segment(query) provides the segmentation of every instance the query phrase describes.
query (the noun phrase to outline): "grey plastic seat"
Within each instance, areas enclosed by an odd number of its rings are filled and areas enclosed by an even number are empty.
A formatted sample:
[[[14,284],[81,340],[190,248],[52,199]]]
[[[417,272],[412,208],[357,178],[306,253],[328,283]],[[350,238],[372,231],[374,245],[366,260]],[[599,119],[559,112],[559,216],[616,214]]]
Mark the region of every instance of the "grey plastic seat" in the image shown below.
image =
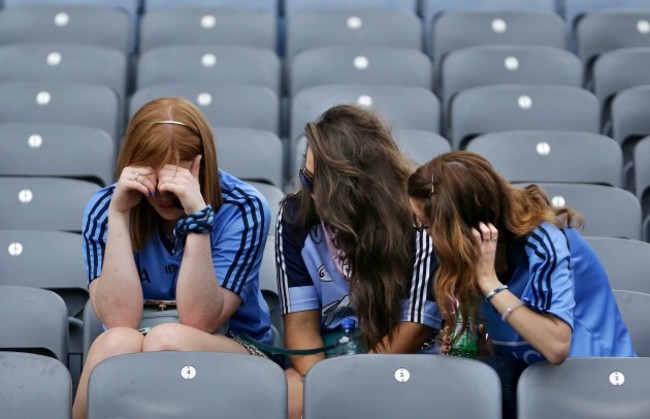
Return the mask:
[[[418,5],[417,0],[329,0],[325,1],[319,0],[285,0],[285,13],[288,18],[299,13],[330,10],[353,9],[372,9],[395,10],[399,10],[413,13],[417,13]]]
[[[90,348],[95,339],[104,331],[102,323],[98,320],[92,307],[92,304],[89,298],[86,302],[82,315],[82,365],[85,365]]]
[[[270,208],[271,216],[271,222],[268,233],[271,237],[275,235],[275,229],[277,221],[277,216],[279,212],[279,206],[280,202],[284,197],[284,193],[281,188],[267,183],[252,181],[247,181],[247,183],[254,187],[265,197]]]
[[[49,177],[0,177],[0,229],[23,230],[56,230],[80,232],[83,214],[87,202],[99,188],[98,184],[76,179],[68,179]]]
[[[580,20],[587,15],[596,11],[613,9],[618,11],[623,10],[637,10],[650,9],[650,6],[646,0],[617,0],[615,3],[610,0],[562,0],[562,14],[567,23],[568,35],[571,51],[577,50],[575,29],[579,24]]]
[[[296,140],[304,131],[306,123],[315,121],[322,113],[333,106],[341,104],[356,104],[370,107],[384,119],[385,123],[396,129],[416,129],[438,133],[440,129],[440,105],[436,96],[429,90],[420,87],[359,84],[349,85],[337,84],[311,87],[303,90],[294,97],[291,104],[291,121],[290,134],[292,155],[291,160],[295,159]]]
[[[88,419],[112,417],[139,417],[176,418],[180,415],[195,418],[220,417],[238,419],[261,417],[272,419],[287,418],[287,401],[286,378],[283,370],[272,361],[248,355],[211,352],[171,352],[165,351],[124,355],[110,358],[98,364],[90,375],[88,394]]]
[[[309,370],[304,379],[304,419],[339,418],[396,418],[411,419],[429,417],[483,418],[490,419],[501,418],[501,389],[497,373],[486,364],[466,358],[417,354],[404,355],[384,354],[368,354],[337,357],[320,361]],[[472,403],[467,402],[467,394],[472,394]]]
[[[612,237],[586,236],[585,238],[596,252],[606,271],[613,289],[624,290],[646,293],[650,293],[650,267],[647,262],[650,258],[650,243],[632,239]]]
[[[288,57],[292,57],[297,53],[311,48],[340,45],[356,45],[379,46],[401,48],[408,48],[420,50],[422,46],[422,22],[414,13],[398,10],[372,9],[351,10],[324,10],[309,12],[305,12],[291,16],[287,23],[287,29],[286,40]]]
[[[612,137],[619,142],[624,151],[628,152],[630,158],[634,143],[640,139],[650,134],[650,121],[645,111],[650,105],[650,86],[646,85],[632,87],[621,91],[613,98],[611,106]]]
[[[551,365],[544,361],[526,368],[520,378],[518,386],[518,419],[562,418],[583,419],[603,419],[607,418],[634,419],[646,418],[650,409],[650,400],[647,396],[650,383],[650,358],[636,358],[579,357],[567,359],[562,365]]]
[[[66,366],[68,365],[68,319],[66,305],[60,296],[49,290],[20,286],[0,285],[0,316],[3,320],[0,324],[0,334],[2,338],[0,342],[0,351],[13,351],[34,353],[55,358]]]
[[[277,134],[279,129],[279,100],[277,95],[270,89],[266,87],[238,84],[216,84],[205,82],[183,82],[179,83],[169,83],[152,86],[136,91],[130,101],[130,112],[131,116],[144,104],[156,98],[172,96],[179,96],[188,99],[200,108],[212,126],[217,127],[226,126],[267,130]]]
[[[638,356],[643,357],[650,357],[650,329],[647,322],[647,313],[650,312],[650,294],[639,292],[623,290],[613,290],[616,301],[625,323],[631,336],[634,348]]]
[[[101,129],[70,125],[27,123],[0,123],[0,176],[40,176],[71,177],[89,180],[104,186],[113,182],[116,145],[111,137]]]
[[[636,48],[626,48],[607,52],[600,55],[593,65],[593,72],[594,92],[599,99],[605,115],[608,115],[608,108],[612,99],[618,92],[631,87],[650,84],[650,74],[647,70],[650,66],[650,47],[638,47]]]
[[[279,137],[274,132],[242,128],[218,127],[213,130],[217,148],[218,164],[220,168],[244,180],[255,180],[269,183],[277,187],[283,187],[283,145]]]
[[[492,0],[421,0],[421,15],[424,23],[425,35],[425,51],[432,56],[431,41],[431,30],[432,24],[437,16],[442,13],[447,11],[458,10],[470,11],[485,10],[501,11],[510,10],[528,10],[537,11],[556,12],[556,0],[500,0],[496,2]]]
[[[284,347],[284,326],[281,306],[276,277],[276,264],[275,241],[274,236],[269,236],[265,245],[264,252],[260,269],[260,288],[263,296],[268,306],[271,318],[273,330],[273,336],[274,346]],[[276,229],[274,224],[271,229]]]
[[[466,149],[482,155],[490,161],[496,170],[512,182],[541,182],[588,183],[622,187],[622,175],[623,161],[621,149],[616,141],[603,135],[576,131],[508,131],[487,134],[476,137],[467,143]]]
[[[280,87],[280,63],[276,54],[270,50],[258,48],[235,46],[190,45],[172,45],[149,50],[140,57],[137,73],[137,88],[140,89],[159,84],[182,82],[204,82],[214,85],[222,83],[231,83],[255,85],[267,87],[278,94]]]
[[[395,141],[404,155],[418,165],[424,164],[438,155],[451,151],[451,146],[447,139],[438,134],[427,131],[412,129],[399,129],[393,131],[393,136]]]
[[[70,376],[65,366],[57,360],[42,355],[14,352],[0,352],[0,409],[6,418],[34,418],[71,419],[72,392]]]
[[[531,10],[452,10],[438,15],[432,24],[432,35],[433,61],[437,69],[443,57],[449,52],[463,48],[482,45],[532,45],[559,48],[566,48],[565,24],[561,17],[549,11]]]
[[[432,68],[430,59],[420,51],[415,49],[355,45],[312,48],[297,54],[290,62],[289,75],[289,92],[292,97],[305,88],[328,84],[378,84],[411,86],[430,89],[432,84]]]
[[[491,132],[515,130],[567,130],[599,133],[600,123],[600,110],[597,98],[590,91],[570,86],[546,85],[493,85],[467,89],[457,94],[450,104],[450,126],[446,134],[454,149],[463,149],[468,141],[475,136]]]
[[[98,7],[97,1],[92,3],[84,0],[49,1],[45,0],[6,0],[4,9],[0,10],[0,44],[6,44],[51,42],[55,43],[84,44],[116,49],[126,54],[132,53],[135,46],[135,17],[137,13],[134,7],[136,2],[129,0],[105,0],[104,7]],[[118,6],[133,6],[133,14]]]
[[[637,198],[629,191],[619,188],[609,186],[590,184],[551,183],[538,183],[546,192],[551,203],[555,207],[569,206],[578,211],[584,218],[584,227],[582,231],[582,235],[593,236],[620,237],[641,240],[641,206]]]
[[[0,103],[0,123],[10,122],[15,123],[47,123],[76,125],[97,128],[105,131],[114,139],[118,139],[118,130],[121,120],[119,98],[115,91],[105,86],[65,81],[16,81],[0,83],[0,95],[3,99]]]
[[[206,44],[215,45],[231,45],[270,49],[275,52],[276,46],[276,16],[270,12],[262,10],[234,9],[220,9],[206,4],[205,8],[168,8],[151,11],[144,14],[141,21],[139,50],[141,54],[154,48],[171,45],[183,44],[188,45]]]
[[[441,64],[439,95],[446,106],[451,98],[457,93],[468,88],[487,85],[504,84],[552,84],[582,87],[583,79],[583,69],[582,64],[576,56],[568,51],[556,48],[525,45],[487,45],[476,47],[469,47],[453,51],[446,55]]]
[[[644,216],[642,228],[644,240],[650,242],[650,137],[646,137],[638,143],[634,149],[634,174],[636,195],[642,206]]]
[[[228,9],[263,10],[277,14],[278,10],[278,0],[249,0],[245,1],[235,0],[184,0],[180,2],[176,0],[142,0],[144,14],[159,10],[166,9],[207,8],[205,7],[224,9]]]
[[[578,55],[588,68],[596,57],[603,53],[618,49],[633,47],[650,47],[650,37],[648,37],[648,23],[650,19],[650,4],[646,10],[598,10],[587,13],[576,22],[575,35]]]
[[[68,81],[81,82],[100,85],[109,87],[115,91],[121,99],[125,98],[127,81],[127,63],[126,56],[117,49],[101,47],[92,45],[78,45],[48,42],[35,44],[13,44],[0,47],[0,82],[13,81]]]

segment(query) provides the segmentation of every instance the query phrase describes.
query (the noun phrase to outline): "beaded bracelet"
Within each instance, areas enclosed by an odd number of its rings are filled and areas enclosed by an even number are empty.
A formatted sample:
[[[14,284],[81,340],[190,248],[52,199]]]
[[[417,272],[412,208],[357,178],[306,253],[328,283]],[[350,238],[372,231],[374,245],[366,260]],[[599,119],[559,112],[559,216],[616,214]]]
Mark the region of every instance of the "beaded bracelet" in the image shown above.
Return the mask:
[[[485,297],[486,302],[487,301],[490,301],[491,298],[498,293],[506,289],[508,289],[508,286],[506,285],[501,285],[496,288],[488,293]]]
[[[501,317],[501,320],[505,322],[508,316],[514,311],[518,308],[523,306],[524,305],[524,301],[519,300],[519,301],[506,309],[503,313]]]
[[[214,221],[215,213],[211,205],[207,205],[204,209],[182,217],[178,220],[173,232],[176,239],[175,246],[173,252],[175,254],[182,250],[184,246],[187,234],[192,233],[198,233],[200,234],[212,232],[214,228]]]

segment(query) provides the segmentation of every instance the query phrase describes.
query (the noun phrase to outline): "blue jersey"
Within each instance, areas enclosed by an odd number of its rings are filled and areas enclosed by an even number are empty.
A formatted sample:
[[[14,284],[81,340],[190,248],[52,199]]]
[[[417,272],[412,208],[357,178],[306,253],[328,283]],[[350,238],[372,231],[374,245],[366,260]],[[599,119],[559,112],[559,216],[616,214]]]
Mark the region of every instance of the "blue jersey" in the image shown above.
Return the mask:
[[[321,328],[323,332],[339,328],[345,317],[357,318],[350,304],[348,281],[343,276],[330,255],[326,241],[323,236],[323,228],[319,223],[306,232],[301,232],[288,226],[283,217],[283,211],[292,205],[288,203],[281,207],[276,226],[276,258],[278,277],[278,284],[283,314],[311,310],[319,310],[321,315]],[[414,245],[413,268],[408,296],[402,303],[401,321],[419,323],[439,330],[441,326],[440,315],[433,297],[430,278],[435,270],[436,262],[433,252],[433,244],[427,233],[418,230]]]
[[[528,235],[526,239],[512,244],[508,251],[509,272],[513,275],[507,283],[509,290],[522,300],[528,307],[540,313],[552,314],[568,324],[572,329],[572,339],[569,357],[589,356],[594,357],[636,356],[630,337],[614,298],[606,272],[593,250],[574,228],[560,229],[549,223],[544,223]],[[481,312],[489,334],[495,345],[497,354],[516,357],[530,364],[544,359],[541,354],[525,341],[508,323],[501,320],[500,315],[489,302],[482,301]]]
[[[266,200],[256,189],[220,169],[219,174],[223,203],[215,215],[214,229],[211,234],[212,258],[216,276],[222,287],[238,295],[243,303],[229,320],[229,330],[236,334],[243,333],[266,343],[271,343],[270,314],[259,287],[259,270],[269,227],[270,213]],[[161,231],[154,231],[142,250],[133,254],[138,270],[145,299],[175,300],[176,282],[184,251],[173,254],[165,244]],[[107,233],[108,208],[116,185],[111,185],[100,190],[94,195],[86,206],[82,229],[84,261],[89,283],[101,275]]]

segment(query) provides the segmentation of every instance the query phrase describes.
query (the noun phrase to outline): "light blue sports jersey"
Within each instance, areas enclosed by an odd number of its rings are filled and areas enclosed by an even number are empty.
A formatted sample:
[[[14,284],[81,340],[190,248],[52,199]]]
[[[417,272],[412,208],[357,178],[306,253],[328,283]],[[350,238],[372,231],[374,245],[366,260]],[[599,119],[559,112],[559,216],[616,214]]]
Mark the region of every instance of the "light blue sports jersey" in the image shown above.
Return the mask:
[[[556,316],[569,325],[573,332],[569,357],[589,356],[593,357],[636,356],[631,339],[617,306],[605,270],[594,252],[575,228],[560,229],[549,223],[544,223],[529,234],[525,241],[514,243],[508,251],[508,262],[512,276],[507,284],[510,291],[518,297],[531,309]],[[501,316],[488,301],[481,304],[481,313],[498,355],[512,356],[530,364],[543,360],[542,355],[526,342],[508,323],[501,320]]]
[[[288,227],[284,220],[283,211],[288,204],[284,204],[280,210],[276,228],[276,259],[278,274],[278,284],[283,314],[312,310],[321,310],[321,328],[323,332],[339,328],[343,318],[352,317],[356,319],[356,315],[350,305],[348,282],[344,278],[336,267],[329,253],[326,241],[323,236],[323,229],[320,224],[313,226],[309,232],[299,232]],[[430,281],[436,266],[436,260],[433,253],[433,244],[427,233],[418,230],[414,247],[414,267],[410,283],[409,296],[402,303],[401,321],[420,323],[437,330],[441,327],[440,315],[432,293]]]
[[[211,238],[213,263],[217,278],[222,287],[238,295],[242,301],[241,305],[229,320],[229,330],[236,334],[244,333],[256,339],[270,344],[272,339],[269,311],[259,288],[259,271],[270,222],[270,211],[266,200],[256,189],[220,169],[219,174],[223,204],[216,214]],[[163,242],[160,231],[155,231],[142,250],[134,253],[145,299],[175,300],[176,281],[183,255],[183,250],[173,256]],[[101,275],[107,233],[108,209],[115,185],[111,185],[100,190],[94,195],[86,206],[82,228],[84,261],[89,283]]]

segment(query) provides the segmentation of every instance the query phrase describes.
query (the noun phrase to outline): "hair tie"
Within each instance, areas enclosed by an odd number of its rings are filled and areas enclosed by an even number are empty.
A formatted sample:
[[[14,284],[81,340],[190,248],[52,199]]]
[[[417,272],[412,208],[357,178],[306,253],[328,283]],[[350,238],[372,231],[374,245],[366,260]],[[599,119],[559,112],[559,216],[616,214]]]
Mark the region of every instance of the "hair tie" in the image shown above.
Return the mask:
[[[212,232],[214,228],[214,221],[215,213],[211,205],[207,205],[204,209],[182,217],[178,220],[173,232],[176,239],[174,248],[172,253],[175,255],[183,249],[185,244],[187,234],[192,233],[204,234]]]

